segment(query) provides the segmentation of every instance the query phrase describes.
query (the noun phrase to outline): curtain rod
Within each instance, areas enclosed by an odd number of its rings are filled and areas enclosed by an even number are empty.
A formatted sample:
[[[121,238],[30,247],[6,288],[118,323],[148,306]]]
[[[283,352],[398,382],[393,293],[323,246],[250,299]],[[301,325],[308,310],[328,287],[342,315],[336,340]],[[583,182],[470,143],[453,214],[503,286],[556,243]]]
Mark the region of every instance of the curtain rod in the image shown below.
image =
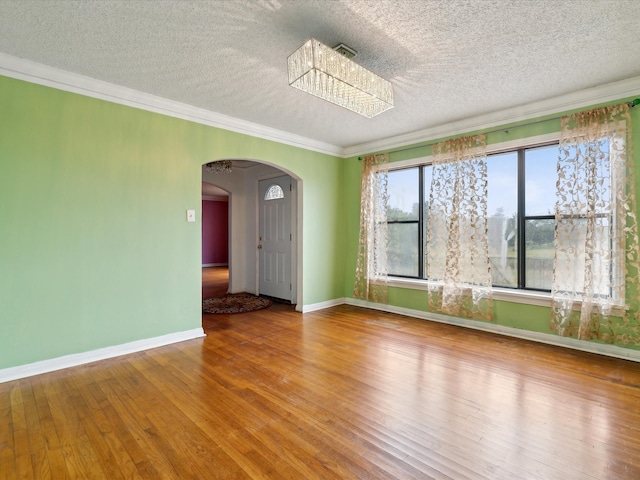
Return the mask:
[[[503,132],[507,132],[511,129],[525,127],[560,119],[563,117],[559,116],[557,117],[549,118],[542,120],[535,121],[519,125],[509,128],[500,128],[484,132],[481,132],[485,135],[505,131]],[[428,143],[389,151],[388,154],[396,153],[413,150],[414,149],[423,148],[435,145],[440,142],[432,142]],[[619,105],[626,104],[631,108],[640,105],[640,99],[635,99],[628,102],[624,102]],[[363,156],[359,156],[357,160],[362,161]]]

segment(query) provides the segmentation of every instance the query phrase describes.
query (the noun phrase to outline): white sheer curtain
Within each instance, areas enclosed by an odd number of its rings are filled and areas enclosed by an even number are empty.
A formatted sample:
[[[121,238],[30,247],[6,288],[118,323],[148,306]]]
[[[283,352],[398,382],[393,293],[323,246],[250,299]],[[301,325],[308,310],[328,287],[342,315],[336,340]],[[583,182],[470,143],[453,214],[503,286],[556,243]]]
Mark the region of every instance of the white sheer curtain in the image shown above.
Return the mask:
[[[493,316],[492,307],[491,276],[488,251],[487,214],[487,176],[486,143],[483,135],[452,139],[434,146],[433,174],[430,193],[427,223],[427,268],[429,309],[453,315],[482,320],[491,320]]]
[[[552,290],[552,307],[551,328],[562,336],[576,336],[580,339],[599,339],[609,343],[640,344],[638,285],[639,266],[637,212],[631,143],[631,123],[628,104],[604,107],[563,117],[559,152],[557,190],[554,271]]]
[[[380,303],[387,303],[387,278],[388,274],[387,257],[387,246],[388,242],[387,223],[388,194],[387,189],[388,179],[388,154],[368,155],[362,159],[359,245],[354,288],[354,297]]]

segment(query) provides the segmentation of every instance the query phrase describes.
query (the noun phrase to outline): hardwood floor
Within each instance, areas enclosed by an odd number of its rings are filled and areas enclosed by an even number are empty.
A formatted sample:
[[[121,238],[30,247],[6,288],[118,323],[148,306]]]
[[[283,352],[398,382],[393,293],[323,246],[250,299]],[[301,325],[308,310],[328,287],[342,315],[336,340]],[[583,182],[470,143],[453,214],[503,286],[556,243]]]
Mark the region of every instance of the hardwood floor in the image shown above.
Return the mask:
[[[241,315],[208,315],[202,318],[207,337],[52,373],[0,384],[0,478],[282,479],[581,479],[640,479],[640,364],[633,363],[345,305],[302,315],[288,305],[275,304],[265,310]]]
[[[229,272],[228,267],[224,266],[218,267],[202,267],[202,299],[224,296],[227,293],[229,284]]]

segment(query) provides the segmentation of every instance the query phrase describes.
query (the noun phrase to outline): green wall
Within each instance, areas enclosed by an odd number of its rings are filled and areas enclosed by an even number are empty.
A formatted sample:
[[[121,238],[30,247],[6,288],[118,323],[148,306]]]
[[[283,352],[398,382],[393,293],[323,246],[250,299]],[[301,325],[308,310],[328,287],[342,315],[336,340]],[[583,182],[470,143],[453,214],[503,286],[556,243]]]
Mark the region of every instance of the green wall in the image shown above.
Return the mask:
[[[12,367],[201,327],[201,240],[199,223],[186,223],[185,210],[195,208],[200,219],[201,191],[201,163],[223,158],[244,158],[273,163],[299,178],[303,189],[302,298],[305,306],[352,296],[359,221],[360,162],[355,158],[343,159],[0,76],[0,355],[0,369]],[[495,301],[495,324],[548,333],[548,308]],[[389,294],[390,305],[426,311],[425,292],[392,287]],[[489,134],[489,143],[541,134],[558,128],[558,121],[520,128],[508,125],[509,133]],[[429,146],[392,155],[392,162],[427,155]],[[635,140],[640,139],[640,108],[632,110]]]
[[[201,218],[201,164],[219,158],[248,158],[273,162],[300,178],[303,186],[303,301],[307,305],[344,296],[344,234],[340,229],[343,199],[339,184],[342,159],[13,79],[0,76],[0,369],[6,368],[201,327],[201,240],[200,223],[186,223],[185,210],[194,208]]]
[[[353,289],[358,240],[360,175],[360,161],[355,157],[346,160],[343,187],[347,193],[346,201],[345,222],[349,227],[346,234],[345,283],[344,297],[353,298]],[[550,308],[505,301],[494,300],[494,324],[509,327],[536,332],[553,334],[549,327]],[[546,134],[560,131],[559,115],[554,115],[489,129],[492,133],[487,134],[488,145]],[[388,293],[388,305],[420,311],[428,311],[427,291],[404,288],[390,287]],[[435,140],[423,145],[417,144],[409,149],[390,154],[390,163],[423,157],[431,154],[431,144],[447,138]],[[640,144],[640,107],[631,108],[632,136],[636,145]],[[636,173],[636,192],[640,192],[640,174]],[[610,103],[615,104],[633,100],[633,97]],[[635,165],[640,169],[640,159],[635,158]],[[573,112],[564,112],[562,115]],[[640,219],[640,209],[638,213]]]

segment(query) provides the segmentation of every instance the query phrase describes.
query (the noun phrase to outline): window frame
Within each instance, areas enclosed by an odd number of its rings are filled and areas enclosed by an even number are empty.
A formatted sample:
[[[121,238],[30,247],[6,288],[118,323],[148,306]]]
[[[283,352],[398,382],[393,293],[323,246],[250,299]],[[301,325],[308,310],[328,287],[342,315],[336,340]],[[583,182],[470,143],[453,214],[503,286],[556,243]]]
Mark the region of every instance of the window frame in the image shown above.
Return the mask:
[[[527,216],[524,207],[524,189],[518,188],[518,212],[524,212],[518,215],[518,287],[492,286],[493,299],[548,307],[551,303],[551,291],[532,288],[524,288],[524,252],[525,246],[523,241],[525,232],[524,223],[530,219],[555,219],[555,215],[537,215]],[[524,176],[524,150],[547,146],[559,142],[560,131],[547,134],[524,138],[487,145],[487,156],[520,150],[518,154],[518,176]],[[424,171],[422,166],[432,164],[434,157],[430,155],[411,159],[388,163],[387,168],[389,172],[396,170],[418,167],[420,206],[419,228],[424,228],[424,216],[423,212],[424,198]],[[426,275],[424,268],[424,261],[421,261],[418,269],[420,277],[415,277],[396,275],[389,273],[387,277],[387,286],[420,290],[427,290],[430,284],[429,279],[419,278]],[[611,292],[616,305],[623,308],[625,303],[624,292]],[[612,228],[621,228],[617,223],[617,216],[615,210],[610,215]],[[620,175],[624,176],[624,172],[617,172],[614,178],[616,182],[623,181]],[[420,258],[424,258],[424,245],[418,245]],[[624,265],[614,265],[614,268],[624,268]],[[524,179],[518,178],[518,182],[524,184]]]
[[[424,204],[424,175],[423,168],[425,164],[419,164],[421,165],[410,166],[399,168],[389,168],[389,174],[393,171],[402,170],[412,168],[417,168],[418,184],[418,202],[419,206],[418,211],[418,216],[417,220],[387,220],[387,230],[390,225],[416,224],[419,232],[424,228],[424,216],[423,212]],[[424,261],[418,261],[418,276],[402,275],[394,275],[388,274],[388,276],[420,280],[425,280]],[[418,249],[418,259],[424,259],[424,242],[419,242]]]
[[[276,200],[284,198],[284,192],[281,186],[276,183],[269,185],[266,191],[264,197],[263,201],[269,201]]]

